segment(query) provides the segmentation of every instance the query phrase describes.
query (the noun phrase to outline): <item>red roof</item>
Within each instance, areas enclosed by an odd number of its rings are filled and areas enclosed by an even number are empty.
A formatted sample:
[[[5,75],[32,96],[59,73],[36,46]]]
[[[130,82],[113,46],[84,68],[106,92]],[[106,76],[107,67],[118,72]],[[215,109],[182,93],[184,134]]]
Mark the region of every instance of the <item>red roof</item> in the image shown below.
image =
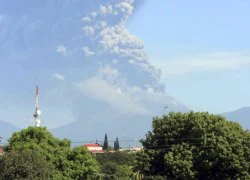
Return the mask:
[[[86,144],[83,146],[88,147],[103,147],[101,145],[97,144]]]

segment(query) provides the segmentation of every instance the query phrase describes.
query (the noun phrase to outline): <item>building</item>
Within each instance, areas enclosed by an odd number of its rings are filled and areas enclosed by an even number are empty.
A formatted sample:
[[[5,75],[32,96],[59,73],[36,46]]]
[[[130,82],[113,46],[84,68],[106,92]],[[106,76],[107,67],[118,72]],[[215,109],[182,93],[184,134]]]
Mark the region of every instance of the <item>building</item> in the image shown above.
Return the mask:
[[[122,151],[125,152],[123,151],[127,152],[134,153],[139,151],[143,149],[143,147],[130,147],[126,148],[123,148],[118,151]]]
[[[86,144],[82,146],[86,147],[87,147],[87,148],[90,152],[94,154],[100,153],[104,153],[107,151],[103,150],[103,148],[100,144],[96,143],[92,144]]]
[[[2,146],[0,146],[0,156],[3,155],[4,151],[4,147]]]

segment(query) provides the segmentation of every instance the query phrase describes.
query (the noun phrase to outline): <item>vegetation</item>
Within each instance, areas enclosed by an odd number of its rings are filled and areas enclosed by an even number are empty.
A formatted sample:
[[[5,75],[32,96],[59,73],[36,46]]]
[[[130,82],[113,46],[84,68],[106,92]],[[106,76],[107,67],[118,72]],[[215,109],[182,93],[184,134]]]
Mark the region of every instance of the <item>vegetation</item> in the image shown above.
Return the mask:
[[[41,156],[45,157],[46,161],[53,166],[54,170],[53,175],[51,178],[56,179],[79,179],[86,176],[95,174],[99,172],[99,167],[96,161],[88,151],[85,147],[78,147],[71,149],[70,146],[70,141],[65,139],[64,140],[60,140],[56,138],[49,132],[45,128],[37,127],[30,127],[19,132],[13,134],[9,141],[9,145],[7,148],[7,152],[15,152],[15,151],[19,152],[23,150],[32,150],[32,152],[36,152]],[[39,169],[38,167],[34,167],[35,169]],[[18,174],[15,176],[17,177],[20,175]]]
[[[141,141],[144,147],[144,149],[136,155],[135,171],[146,176],[159,176],[166,177],[169,179],[250,179],[250,132],[242,129],[238,123],[228,121],[223,117],[206,113],[197,113],[192,112],[188,113],[171,113],[167,116],[153,118],[152,130],[146,134],[146,138]]]
[[[76,147],[72,149],[70,146],[70,141],[66,139],[60,140],[56,138],[44,128],[30,127],[19,132],[13,134],[9,140],[9,144],[5,149],[5,154],[0,157],[0,179],[88,179],[99,179],[103,180],[118,179],[131,179],[135,180],[148,179],[156,180],[175,179],[250,179],[250,132],[243,129],[238,123],[227,121],[224,117],[207,113],[197,113],[191,112],[187,113],[170,113],[166,116],[153,118],[152,130],[147,133],[145,138],[141,142],[144,148],[135,154],[119,151],[119,142],[117,137],[114,143],[114,151],[105,151],[108,153],[96,154],[95,158],[85,147]],[[104,145],[104,149],[109,150],[107,134],[105,134]]]
[[[103,147],[103,150],[109,150],[108,142],[108,138],[106,133],[105,135]]]
[[[52,165],[47,161],[46,161],[45,157],[41,155],[41,154],[34,150],[31,150],[25,149],[23,150],[13,150],[9,152],[4,155],[0,162],[0,179],[6,179],[10,180],[15,179],[25,179],[30,180],[37,179],[48,179],[53,176],[54,169]]]
[[[113,152],[115,153],[111,153],[97,154],[96,158],[99,163],[101,167],[101,173],[105,175],[106,178],[104,179],[119,179],[123,178],[125,179],[129,179],[129,178],[133,173],[131,166],[132,167],[134,160],[134,159],[133,155],[126,152]]]
[[[117,137],[115,142],[114,140],[114,150],[117,151],[120,149],[119,141]]]

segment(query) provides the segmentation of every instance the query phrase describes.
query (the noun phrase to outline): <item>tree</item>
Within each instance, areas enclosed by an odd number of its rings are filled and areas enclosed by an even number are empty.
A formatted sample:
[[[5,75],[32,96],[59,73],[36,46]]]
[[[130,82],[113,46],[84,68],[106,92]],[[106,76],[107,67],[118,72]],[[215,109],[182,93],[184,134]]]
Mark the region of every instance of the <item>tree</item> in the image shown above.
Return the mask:
[[[108,150],[109,149],[108,142],[108,138],[106,132],[105,135],[103,147],[103,150]]]
[[[176,167],[171,169],[172,173],[173,176],[178,179],[194,179],[194,175],[195,175],[194,171],[193,162],[194,156],[193,158],[192,150],[189,144],[183,143],[181,144],[173,145],[172,147],[172,151],[169,152],[165,154],[164,158],[166,167]],[[180,170],[181,168],[181,172]]]
[[[227,121],[224,117],[207,113],[198,113],[190,112],[188,113],[170,113],[166,116],[153,118],[152,130],[147,133],[145,139],[141,141],[143,145],[144,149],[136,155],[136,165],[134,169],[147,176],[165,176],[171,179],[250,179],[250,132],[242,129],[242,128],[238,123]]]
[[[71,163],[69,168],[69,173],[73,173],[69,176],[73,179],[85,179],[90,175],[94,175],[98,173],[100,170],[98,165],[97,167],[97,163],[96,160],[92,158],[92,156],[89,152],[85,147],[75,147],[75,149],[74,147],[70,153],[69,152],[68,159]]]
[[[97,154],[96,158],[99,163],[101,166],[101,173],[111,178],[105,178],[108,179],[119,179],[124,178],[128,179],[132,174],[132,171],[131,166],[133,165],[134,159],[133,155],[126,152],[113,152],[115,153],[111,153]]]
[[[104,173],[106,177],[105,179],[115,179],[113,180],[118,179],[129,179],[130,176],[132,176],[132,171],[130,167],[126,165],[117,165],[116,163],[112,162],[106,162],[102,168],[104,169],[103,173]]]
[[[45,128],[39,127],[30,127],[19,132],[13,134],[9,141],[9,146],[7,147],[7,151],[27,149],[36,151],[47,159],[45,160],[52,164],[55,170],[53,174],[53,179],[77,179],[83,176],[91,175],[99,172],[99,168],[97,162],[92,157],[85,147],[73,148],[75,149],[71,150],[70,141],[66,139],[60,140],[56,138],[49,132]]]
[[[117,137],[115,142],[114,140],[114,150],[118,151],[120,149],[119,142],[118,138]]]
[[[25,150],[16,150],[18,151],[13,150],[10,152],[6,153],[3,157],[0,162],[0,179],[10,179],[8,180],[17,179],[25,179],[29,180],[38,179],[48,179],[52,178],[52,175],[54,170],[52,164],[46,161],[45,157],[38,153],[37,151],[24,149]]]

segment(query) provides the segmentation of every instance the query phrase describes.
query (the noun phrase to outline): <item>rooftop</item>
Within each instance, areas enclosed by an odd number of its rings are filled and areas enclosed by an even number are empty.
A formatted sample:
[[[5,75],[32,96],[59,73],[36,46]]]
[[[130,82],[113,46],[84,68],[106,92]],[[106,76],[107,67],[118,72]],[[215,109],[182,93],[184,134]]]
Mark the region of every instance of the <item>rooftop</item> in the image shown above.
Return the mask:
[[[84,144],[85,147],[103,147],[99,144],[95,144],[97,143],[93,144]]]

